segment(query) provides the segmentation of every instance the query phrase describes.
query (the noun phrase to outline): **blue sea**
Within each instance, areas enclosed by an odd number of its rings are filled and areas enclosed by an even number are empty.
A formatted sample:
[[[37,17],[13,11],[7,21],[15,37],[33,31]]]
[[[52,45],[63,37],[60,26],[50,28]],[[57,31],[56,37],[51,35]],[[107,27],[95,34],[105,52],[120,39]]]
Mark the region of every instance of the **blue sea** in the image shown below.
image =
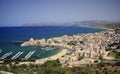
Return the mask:
[[[30,39],[30,38],[39,39],[45,38],[46,39],[54,37],[57,37],[62,36],[66,34],[67,35],[71,35],[85,33],[90,33],[99,32],[103,30],[101,29],[91,28],[85,27],[69,26],[41,26],[37,27],[0,27],[0,57],[2,57],[5,53],[10,52],[12,52],[12,54],[6,58],[10,58],[20,51],[24,53],[20,56],[18,57],[20,58],[24,58],[26,54],[27,55],[30,51],[35,51],[33,50],[37,51],[30,57],[33,58],[42,58],[50,56],[55,54],[61,49],[48,50],[44,50],[40,48],[42,47],[36,47],[32,46],[22,47],[19,45],[23,42],[17,42],[18,41],[26,41]],[[16,41],[16,42],[12,42],[15,41]]]

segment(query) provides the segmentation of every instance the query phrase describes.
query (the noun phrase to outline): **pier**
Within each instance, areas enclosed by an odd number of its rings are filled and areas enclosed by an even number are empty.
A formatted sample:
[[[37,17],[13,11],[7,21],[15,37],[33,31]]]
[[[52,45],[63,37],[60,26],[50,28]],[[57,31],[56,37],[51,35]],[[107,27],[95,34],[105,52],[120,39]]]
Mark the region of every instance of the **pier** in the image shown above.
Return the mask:
[[[15,59],[19,58],[24,52],[20,51],[18,52],[13,56],[11,58],[12,60]],[[31,51],[23,58],[26,60],[27,60],[37,51]],[[13,52],[8,52],[4,54],[0,57],[0,59],[4,59],[11,55]]]
[[[24,59],[27,60],[36,52],[34,51],[30,51],[25,57]]]
[[[15,42],[20,43],[18,42],[22,43],[20,42],[24,42],[26,41],[22,41],[16,40],[17,41],[14,40],[10,41],[14,43]]]
[[[17,59],[21,54],[22,56],[23,52],[18,52],[18,53],[14,55],[11,59]]]
[[[0,54],[2,51],[2,49],[0,49]]]
[[[13,52],[9,52],[5,54],[1,57],[0,58],[0,59],[4,59],[11,55],[12,53]]]

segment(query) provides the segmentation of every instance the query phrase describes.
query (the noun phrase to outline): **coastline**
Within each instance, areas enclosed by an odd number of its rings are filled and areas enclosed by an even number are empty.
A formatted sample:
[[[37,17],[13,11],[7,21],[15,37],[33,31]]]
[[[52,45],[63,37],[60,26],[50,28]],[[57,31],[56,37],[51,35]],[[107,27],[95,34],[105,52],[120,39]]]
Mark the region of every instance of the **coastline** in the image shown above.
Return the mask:
[[[50,60],[55,60],[61,57],[67,53],[67,49],[61,49],[61,51],[52,56],[45,58],[41,59],[37,59],[35,62],[35,64],[42,64],[47,61]]]
[[[93,28],[105,30],[113,30],[113,29],[102,27],[90,26],[80,26],[82,25],[78,26],[79,27],[84,27]]]
[[[54,55],[44,58],[40,59],[38,59],[34,62],[20,62],[19,65],[26,64],[44,64],[44,62],[52,60],[55,60],[60,58],[67,53],[67,49],[61,49],[61,51],[60,51]]]
[[[26,62],[21,62],[18,64],[45,64],[43,63],[49,60],[54,60],[58,59],[67,53],[67,49],[59,49],[61,50],[57,53],[51,56],[45,57],[47,58],[36,59],[35,62],[28,62],[30,61]],[[89,26],[76,26],[79,27],[84,27],[93,28],[105,30],[109,30],[106,28],[95,27]]]
[[[98,29],[106,30],[110,30],[111,29],[101,27],[89,26],[77,26],[80,27],[85,27]]]

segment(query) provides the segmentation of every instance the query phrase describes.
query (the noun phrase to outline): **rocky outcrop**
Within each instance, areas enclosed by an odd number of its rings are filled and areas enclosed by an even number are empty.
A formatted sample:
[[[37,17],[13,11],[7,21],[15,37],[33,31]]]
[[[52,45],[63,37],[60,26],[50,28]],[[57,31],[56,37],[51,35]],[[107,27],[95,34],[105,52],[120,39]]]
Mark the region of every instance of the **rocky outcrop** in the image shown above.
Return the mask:
[[[25,43],[21,44],[22,48],[24,46],[33,46],[37,44],[36,42],[37,41],[32,38],[30,38],[28,42],[23,42]]]

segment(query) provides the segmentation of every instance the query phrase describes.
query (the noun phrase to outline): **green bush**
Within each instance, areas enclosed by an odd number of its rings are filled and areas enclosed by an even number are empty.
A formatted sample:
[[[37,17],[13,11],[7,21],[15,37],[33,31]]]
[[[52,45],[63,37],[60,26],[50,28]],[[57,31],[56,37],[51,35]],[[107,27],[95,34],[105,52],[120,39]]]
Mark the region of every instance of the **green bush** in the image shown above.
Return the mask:
[[[97,67],[104,67],[106,64],[103,62],[101,62],[97,64]]]
[[[120,66],[120,62],[116,62],[115,64],[116,66]]]

